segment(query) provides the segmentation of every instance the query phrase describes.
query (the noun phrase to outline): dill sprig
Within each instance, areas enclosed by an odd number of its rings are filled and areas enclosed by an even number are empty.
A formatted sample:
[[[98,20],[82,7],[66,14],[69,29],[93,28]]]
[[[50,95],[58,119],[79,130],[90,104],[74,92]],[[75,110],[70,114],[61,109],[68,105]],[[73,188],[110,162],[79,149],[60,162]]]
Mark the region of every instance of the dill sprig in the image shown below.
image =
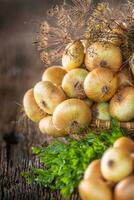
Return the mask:
[[[40,29],[36,42],[40,53],[40,57],[43,62],[48,65],[59,62],[61,58],[66,45],[74,40],[85,40],[87,47],[94,42],[101,42],[116,43],[117,46],[121,47],[124,59],[128,61],[134,50],[134,3],[131,1],[126,1],[126,3],[120,1],[116,3],[111,3],[106,1],[99,3],[95,6],[94,1],[88,0],[71,0],[70,4],[65,2],[65,0],[63,4],[54,6],[48,11],[48,15],[50,20],[41,22]]]

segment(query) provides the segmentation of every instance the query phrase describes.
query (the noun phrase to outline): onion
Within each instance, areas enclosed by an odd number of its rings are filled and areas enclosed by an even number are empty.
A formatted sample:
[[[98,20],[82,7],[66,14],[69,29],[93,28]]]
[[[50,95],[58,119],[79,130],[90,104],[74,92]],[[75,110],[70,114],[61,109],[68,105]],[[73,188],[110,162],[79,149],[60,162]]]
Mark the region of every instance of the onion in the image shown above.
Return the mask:
[[[64,69],[59,66],[54,66],[47,68],[43,74],[42,79],[42,81],[49,81],[56,85],[56,86],[60,86],[62,84],[62,80],[64,76],[66,73],[66,71]]]
[[[48,81],[43,81],[38,83],[37,83],[34,88],[34,96],[36,101],[40,108],[49,114],[52,114],[58,104],[66,99],[66,97],[64,93],[61,89],[62,88],[59,88],[50,82]]]
[[[84,90],[84,86],[83,88],[84,81],[88,73],[86,70],[82,69],[74,69],[70,71],[64,76],[62,83],[62,87],[64,91],[67,95],[68,96],[72,98],[78,98],[82,99],[86,98],[86,97]]]
[[[129,176],[121,181],[116,185],[114,195],[115,193],[114,198],[116,200],[133,200],[134,198],[134,176],[132,175],[130,176]]]
[[[120,48],[112,44],[108,43],[101,43],[97,42],[93,44],[87,49],[87,50],[85,58],[85,64],[88,70],[91,71],[96,68],[100,67],[109,68],[114,72],[116,72],[120,69],[122,62],[122,57]]]
[[[91,178],[86,180],[82,180],[79,185],[79,193],[82,200],[113,200],[112,190],[108,187],[106,183],[98,178],[94,177],[96,178],[91,177]]]
[[[86,103],[85,104],[82,100],[76,99],[68,99],[58,105],[55,110],[53,114],[53,122],[56,129],[61,130],[66,130],[66,132],[70,134],[73,133],[79,133],[80,130],[86,127],[90,124],[91,118],[91,111],[89,107],[88,107]]]
[[[29,89],[31,90],[28,90],[25,94],[23,98],[23,104],[24,110],[28,118],[30,118],[32,121],[37,122],[38,122],[47,115],[45,112],[43,112],[37,104],[34,98],[33,91],[33,89]]]
[[[110,103],[110,113],[112,117],[116,118],[120,121],[129,121],[133,119],[134,119],[134,87],[125,87],[125,88],[121,90],[116,94],[115,95],[111,100]]]
[[[72,69],[75,68],[76,68],[80,67],[83,62],[84,58],[84,47],[81,41],[77,40],[76,41],[72,41],[74,42],[68,44],[64,52],[62,59],[62,64],[63,66],[67,71]]]
[[[129,64],[130,64],[130,66],[133,76],[134,74],[134,52],[132,56],[132,57]]]
[[[134,144],[133,140],[129,139],[131,138],[125,137],[121,137],[117,139],[114,143],[113,147],[117,148],[115,147],[117,147],[125,149],[125,150],[131,152],[129,153],[134,153]]]
[[[53,124],[52,120],[52,116],[46,116],[46,117],[42,119],[39,123],[39,127],[40,131],[44,134],[46,134],[50,136],[57,137],[61,136],[61,137],[66,135],[65,131],[61,131],[56,129]]]
[[[98,178],[102,180],[103,181],[104,181],[102,176],[100,166],[101,160],[99,159],[97,160],[95,160],[90,163],[86,170],[84,174],[84,179],[87,180],[85,179],[90,179],[91,177],[96,178]]]
[[[130,74],[129,75],[129,71],[126,69],[123,70],[119,72],[118,72],[117,76],[118,82],[118,88],[120,89],[125,87],[126,86],[133,86],[133,81]]]
[[[88,74],[84,82],[84,89],[87,96],[90,99],[97,102],[108,101],[113,96],[116,91],[117,87],[117,78],[110,69],[102,68],[97,68]]]
[[[110,148],[106,150],[102,157],[101,162],[101,172],[103,176],[106,180],[111,181],[114,183],[116,183],[120,181],[129,175],[133,172],[133,161],[131,157],[130,152],[125,150],[126,149],[115,147],[110,147]]]
[[[109,111],[109,103],[105,102],[99,102],[101,103],[97,103],[93,105],[92,110],[92,114],[94,118],[102,120],[110,120],[111,118]]]

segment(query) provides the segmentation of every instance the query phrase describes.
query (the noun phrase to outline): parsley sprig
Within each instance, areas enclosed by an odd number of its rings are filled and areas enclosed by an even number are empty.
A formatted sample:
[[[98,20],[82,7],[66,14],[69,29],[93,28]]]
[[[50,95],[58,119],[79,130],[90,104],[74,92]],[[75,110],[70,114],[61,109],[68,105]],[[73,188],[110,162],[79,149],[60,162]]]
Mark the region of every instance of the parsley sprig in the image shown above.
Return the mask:
[[[83,176],[84,172],[91,161],[101,158],[102,155],[106,149],[114,143],[117,138],[123,136],[123,132],[117,125],[116,121],[113,120],[112,126],[109,131],[100,130],[98,135],[90,130],[87,131],[87,135],[83,138],[78,141],[70,138],[63,140],[58,139],[53,141],[48,147],[32,147],[32,151],[34,155],[38,156],[43,166],[39,168],[33,167],[30,173],[24,173],[25,176],[29,182],[35,182],[44,186],[59,190],[65,199],[69,199],[75,188],[77,188],[79,183]]]

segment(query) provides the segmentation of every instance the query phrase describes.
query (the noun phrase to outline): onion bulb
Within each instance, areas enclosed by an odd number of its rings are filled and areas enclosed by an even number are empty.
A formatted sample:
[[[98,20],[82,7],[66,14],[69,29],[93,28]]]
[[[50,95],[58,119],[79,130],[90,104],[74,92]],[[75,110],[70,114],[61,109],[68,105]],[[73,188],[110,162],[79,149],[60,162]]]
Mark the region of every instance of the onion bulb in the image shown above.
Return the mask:
[[[81,41],[77,40],[76,41],[72,41],[74,42],[68,44],[64,52],[62,59],[62,64],[63,66],[67,71],[72,69],[80,67],[83,62],[84,58],[84,47]]]
[[[84,179],[90,179],[91,177],[95,178],[99,178],[99,179],[103,180],[103,178],[101,172],[100,165],[101,161],[100,163],[101,160],[99,159],[97,160],[95,160],[90,163],[86,170],[84,174]]]
[[[82,99],[86,98],[86,96],[84,90],[84,85],[83,87],[84,81],[88,73],[85,69],[74,69],[70,71],[64,76],[62,83],[62,87],[64,91],[67,95],[68,96],[72,98],[78,98]]]
[[[109,111],[109,103],[105,102],[99,102],[101,103],[97,103],[93,105],[92,110],[92,114],[94,118],[101,120],[110,120],[111,118]]]
[[[102,68],[97,68],[88,74],[84,82],[84,89],[87,96],[90,99],[97,102],[108,101],[113,96],[116,91],[117,87],[117,78],[110,69]]]
[[[118,82],[118,88],[120,89],[125,87],[126,86],[133,86],[133,81],[130,74],[129,75],[129,71],[126,70],[128,69],[125,69],[123,70],[119,72],[118,72],[117,76]]]
[[[121,90],[116,94],[114,96],[111,100],[110,103],[110,108],[109,106],[111,116],[118,119],[120,121],[129,121],[133,119],[134,119],[134,87],[125,87],[125,88]]]
[[[111,147],[107,150],[106,150],[102,157],[101,162],[101,172],[103,176],[106,180],[111,181],[115,183],[119,182],[120,181],[129,175],[133,172],[133,159],[131,157],[130,152],[125,150],[126,149],[115,147]]]
[[[66,72],[62,67],[58,66],[54,66],[47,68],[43,74],[42,79],[42,81],[49,81],[56,85],[57,86],[61,86],[62,82],[62,80],[64,76],[66,73]]]
[[[47,115],[45,112],[44,113],[37,104],[34,97],[33,93],[33,89],[29,89],[31,90],[28,90],[25,94],[23,98],[23,104],[24,110],[28,118],[35,122],[38,122]]]
[[[131,152],[129,153],[134,153],[134,144],[133,140],[129,139],[131,138],[125,137],[121,137],[117,139],[114,143],[113,147],[117,147],[125,149],[125,150]]]
[[[129,64],[130,64],[130,68],[132,72],[133,76],[134,74],[134,52],[132,56],[132,57]]]
[[[91,111],[87,104],[82,101],[83,100],[77,99],[68,99],[59,104],[56,108],[53,114],[53,122],[56,129],[60,130],[64,130],[68,133],[70,134],[75,133],[79,133],[80,130],[86,127],[90,124],[91,118]]]
[[[93,43],[87,50],[85,58],[85,64],[88,70],[91,71],[96,68],[100,67],[109,68],[114,72],[116,72],[120,69],[122,62],[122,57],[120,48],[112,44],[108,43],[104,43],[96,42],[97,43]]]
[[[82,200],[113,200],[112,190],[108,187],[106,183],[98,178],[91,177],[91,178],[86,180],[82,180],[79,185],[79,193]]]
[[[42,119],[39,123],[39,127],[40,131],[44,134],[46,134],[50,136],[56,137],[60,137],[61,135],[61,137],[66,135],[65,131],[61,131],[56,129],[53,124],[52,120],[52,116],[46,116],[46,117]]]
[[[134,200],[134,176],[132,175],[130,176],[129,176],[118,183],[115,188],[114,195],[114,199],[117,200]]]
[[[46,113],[51,114],[52,114],[58,104],[66,99],[66,97],[63,91],[52,83],[48,81],[42,81],[38,83],[37,83],[34,88],[34,96],[36,101],[40,108],[46,112]]]

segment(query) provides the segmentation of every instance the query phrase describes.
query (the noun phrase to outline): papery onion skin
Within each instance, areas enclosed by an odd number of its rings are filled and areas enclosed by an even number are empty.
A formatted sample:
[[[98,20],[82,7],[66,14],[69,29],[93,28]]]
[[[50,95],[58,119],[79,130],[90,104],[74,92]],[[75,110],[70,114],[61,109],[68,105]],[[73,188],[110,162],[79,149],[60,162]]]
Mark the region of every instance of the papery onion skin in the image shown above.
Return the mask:
[[[66,135],[67,135],[64,130],[60,131],[62,130],[57,130],[54,126],[52,120],[52,116],[46,116],[46,117],[42,119],[39,123],[39,130],[44,134],[55,137],[62,137]]]
[[[31,90],[28,90],[25,94],[23,98],[23,105],[25,113],[29,119],[30,119],[34,122],[38,122],[47,115],[45,112],[44,113],[37,104],[34,97],[33,93],[33,89],[29,89]]]
[[[64,68],[64,69],[68,71],[73,69],[76,68],[80,67],[82,65],[84,58],[84,47],[81,41],[77,40],[76,41],[72,41],[74,42],[68,44],[66,48],[62,57],[62,64]]]
[[[56,85],[57,86],[61,86],[63,78],[67,72],[60,66],[52,66],[48,68],[44,71],[44,72],[42,76],[42,81],[49,81]]]
[[[98,178],[92,178],[94,177],[91,178],[86,180],[82,180],[79,185],[79,193],[82,200],[113,200],[112,190],[101,180]]]
[[[62,83],[62,87],[64,91],[67,95],[68,96],[71,98],[76,98],[85,99],[86,97],[86,95],[84,91],[84,81],[88,73],[88,71],[84,69],[74,69],[70,71],[64,76]]]
[[[125,88],[123,87],[129,86],[133,86],[134,84],[134,83],[130,74],[128,70],[127,69],[123,69],[123,70],[117,73],[118,85],[118,89]]]
[[[97,103],[93,105],[92,110],[92,114],[95,119],[96,119],[105,120],[103,121],[111,120],[111,117],[109,111],[109,103],[107,102],[99,102],[101,103]]]
[[[126,121],[126,122],[131,120],[134,119],[134,87],[126,87],[124,88],[114,95],[115,96],[111,99],[110,103],[110,107],[109,108],[111,116],[118,119],[120,121]]]
[[[108,101],[113,96],[117,89],[117,78],[111,70],[107,68],[99,68],[95,69],[87,75],[87,76],[84,82],[84,89],[86,94],[88,98],[94,101],[99,102]]]
[[[109,43],[97,42],[95,43],[93,43],[87,50],[85,57],[85,62],[86,68],[90,71],[94,70],[94,69],[102,67],[107,68],[109,68],[114,72],[120,71],[119,70],[122,64],[122,56],[120,48],[114,45]]]
[[[62,88],[59,88],[50,82],[48,81],[42,81],[38,83],[37,83],[34,88],[34,96],[36,101],[40,108],[46,112],[46,113],[51,114],[52,114],[55,109],[57,105],[66,99],[66,97],[64,93],[61,89]]]
[[[68,99],[58,105],[55,110],[53,114],[53,123],[56,129],[61,130],[65,129],[64,130],[68,133],[70,134],[74,133],[79,133],[80,130],[86,127],[90,124],[91,120],[91,111],[87,104],[82,101],[83,100],[77,99]]]

